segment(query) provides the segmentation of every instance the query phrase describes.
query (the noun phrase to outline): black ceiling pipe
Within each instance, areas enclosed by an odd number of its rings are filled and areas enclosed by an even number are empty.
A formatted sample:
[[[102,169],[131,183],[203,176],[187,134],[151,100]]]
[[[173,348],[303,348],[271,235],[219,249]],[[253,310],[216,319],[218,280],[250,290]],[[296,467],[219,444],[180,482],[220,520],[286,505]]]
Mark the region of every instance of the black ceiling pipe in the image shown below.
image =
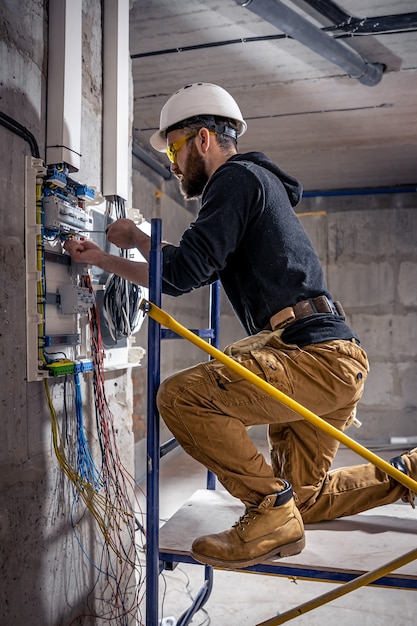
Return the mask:
[[[236,4],[246,8],[285,33],[344,70],[353,78],[357,79],[362,85],[373,86],[380,82],[385,66],[379,63],[371,63],[357,52],[345,44],[330,37],[300,15],[278,0],[235,0]]]
[[[341,30],[353,34],[364,34],[368,35],[385,33],[413,31],[417,28],[417,12],[371,17],[357,17],[347,13],[340,8],[331,0],[303,0],[306,4],[333,22],[334,26],[325,28],[326,31]]]

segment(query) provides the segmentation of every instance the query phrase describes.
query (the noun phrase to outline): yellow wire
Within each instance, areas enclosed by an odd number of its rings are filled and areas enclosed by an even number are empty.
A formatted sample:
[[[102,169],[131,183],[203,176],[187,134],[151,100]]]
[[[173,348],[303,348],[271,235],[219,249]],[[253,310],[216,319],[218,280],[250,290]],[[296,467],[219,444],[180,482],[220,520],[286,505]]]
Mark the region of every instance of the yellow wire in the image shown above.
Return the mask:
[[[277,400],[303,417],[315,426],[327,434],[333,437],[382,470],[413,492],[417,494],[417,481],[399,471],[387,462],[334,427],[318,416],[265,381],[233,359],[229,357],[178,323],[175,319],[152,303],[144,299],[140,303],[140,308],[156,321],[186,339],[212,356]]]
[[[67,477],[75,487],[96,521],[101,531],[106,542],[113,550],[121,561],[123,558],[107,529],[121,528],[118,522],[119,519],[125,522],[124,512],[115,507],[109,500],[97,492],[94,486],[80,476],[70,465],[67,460],[61,438],[59,432],[59,427],[56,412],[52,400],[48,380],[44,379],[45,390],[51,417],[53,444],[57,459],[62,469]]]
[[[114,506],[107,498],[97,492],[96,487],[81,477],[71,466],[67,461],[62,440],[59,433],[59,426],[55,409],[52,400],[48,380],[44,377],[44,385],[51,418],[53,444],[56,457],[64,473],[74,486],[96,521],[106,542],[112,549],[120,561],[126,560],[118,549],[108,530],[121,529],[122,523],[127,524],[126,517],[133,517],[129,512],[123,511]],[[38,326],[38,362],[46,366],[43,341],[45,333],[45,299],[43,279],[43,273],[44,253],[42,237],[42,231],[36,235],[36,244],[37,256],[36,263],[40,278],[37,282],[37,308],[40,319]],[[36,187],[36,222],[40,227],[42,224],[42,184],[38,183]]]

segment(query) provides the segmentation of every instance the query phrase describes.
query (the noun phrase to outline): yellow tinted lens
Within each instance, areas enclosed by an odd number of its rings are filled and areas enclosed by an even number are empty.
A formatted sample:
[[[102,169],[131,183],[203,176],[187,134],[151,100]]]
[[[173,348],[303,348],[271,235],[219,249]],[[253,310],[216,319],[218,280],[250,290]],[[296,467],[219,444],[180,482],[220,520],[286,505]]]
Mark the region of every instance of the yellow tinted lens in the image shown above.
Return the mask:
[[[199,132],[194,130],[193,132],[180,138],[176,141],[167,146],[166,153],[169,159],[172,163],[176,163],[176,158],[178,153],[186,142],[193,137]]]
[[[167,147],[166,153],[170,161],[170,162],[174,163],[175,161],[177,150],[177,148],[178,142],[174,142]]]

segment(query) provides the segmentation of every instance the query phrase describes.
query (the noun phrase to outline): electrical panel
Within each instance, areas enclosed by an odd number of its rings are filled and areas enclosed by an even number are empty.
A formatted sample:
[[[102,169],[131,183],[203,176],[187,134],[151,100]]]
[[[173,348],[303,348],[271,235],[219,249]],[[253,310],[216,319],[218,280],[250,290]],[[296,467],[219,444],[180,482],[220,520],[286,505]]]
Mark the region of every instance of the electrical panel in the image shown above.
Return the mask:
[[[53,194],[43,197],[44,233],[52,232],[67,233],[81,232],[87,235],[93,228],[93,218],[87,214],[85,210],[72,205],[69,201],[61,197],[57,194]]]
[[[135,336],[144,318],[139,312],[140,299],[147,297],[147,289],[126,282],[126,287],[134,297],[129,299],[129,315],[123,310],[118,313],[119,302],[108,302],[112,295],[109,285],[116,280],[122,280],[94,267],[74,265],[62,246],[69,237],[90,239],[112,254],[121,254],[119,250],[107,242],[105,231],[111,222],[121,216],[131,217],[138,225],[144,220],[137,210],[121,215],[119,201],[116,214],[112,215],[112,200],[107,200],[91,187],[73,179],[64,163],[46,167],[40,159],[28,158],[26,172],[26,238],[27,344],[27,377],[29,381],[39,380],[92,369],[91,354],[91,318],[93,307],[97,309],[104,349],[103,368],[118,369],[138,365],[145,352],[140,346],[135,346]],[[127,327],[119,328],[120,320],[130,320]]]

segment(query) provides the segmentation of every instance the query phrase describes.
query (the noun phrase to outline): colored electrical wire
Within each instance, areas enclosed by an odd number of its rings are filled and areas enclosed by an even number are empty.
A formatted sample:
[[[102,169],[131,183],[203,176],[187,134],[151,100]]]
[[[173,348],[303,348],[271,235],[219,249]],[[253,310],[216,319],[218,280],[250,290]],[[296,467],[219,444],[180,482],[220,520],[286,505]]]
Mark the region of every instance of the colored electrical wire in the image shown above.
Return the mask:
[[[51,397],[48,379],[44,378],[44,383],[46,395],[50,411],[52,427],[52,437],[55,454],[64,473],[74,486],[97,522],[107,542],[111,543],[111,538],[100,514],[101,510],[106,510],[108,505],[105,500],[105,498],[96,491],[93,486],[76,473],[67,460],[62,440],[60,435],[57,415]]]
[[[88,441],[85,434],[83,419],[81,388],[79,376],[76,372],[74,375],[75,393],[75,403],[77,426],[77,434],[76,438],[77,444],[77,460],[76,471],[83,479],[91,484],[96,488],[100,488],[101,484],[100,474],[95,464]]]
[[[97,579],[95,585],[100,591],[100,596],[91,601],[91,615],[125,626],[129,624],[128,617],[137,616],[140,602],[139,596],[143,581],[140,570],[135,538],[136,516],[132,513],[130,517],[116,509],[120,502],[125,509],[132,506],[124,481],[116,480],[116,484],[110,485],[112,472],[105,471],[101,473],[99,481],[102,493],[97,492],[97,487],[74,470],[66,455],[59,428],[57,415],[51,397],[49,381],[44,379],[45,389],[51,415],[53,443],[56,456],[64,473],[77,490],[71,511],[71,520],[75,535],[83,553],[97,571]],[[83,545],[81,521],[85,514],[76,512],[82,501],[87,510],[91,512],[101,531],[104,541],[102,547],[101,563],[96,563],[88,555]],[[99,537],[95,536],[95,555],[100,544]],[[122,516],[128,527],[130,518],[132,531],[123,527]],[[99,582],[100,575],[105,577],[105,585]],[[77,425],[75,437],[79,437],[80,430]],[[111,558],[111,551],[116,554],[117,559]],[[104,485],[103,476],[107,476],[107,485]],[[77,392],[75,387],[75,406],[77,403]],[[124,494],[116,492],[124,488]],[[101,602],[101,611],[96,610]],[[118,496],[114,502],[115,492]]]
[[[96,576],[87,597],[85,617],[123,626],[128,626],[134,618],[136,624],[142,624],[140,606],[144,596],[144,577],[142,573],[140,558],[140,542],[135,541],[138,529],[144,536],[144,527],[140,520],[142,513],[136,497],[136,482],[123,465],[117,447],[117,433],[105,391],[104,366],[104,350],[101,336],[99,312],[95,304],[90,310],[89,319],[90,348],[93,365],[93,380],[95,415],[92,437],[99,446],[98,460],[94,458],[87,436],[84,420],[81,378],[78,371],[64,376],[63,436],[56,410],[53,404],[49,379],[44,377],[45,392],[51,418],[52,439],[55,455],[64,474],[73,488],[73,500],[68,512],[76,540],[84,557],[94,569]],[[45,352],[46,314],[46,288],[44,243],[50,234],[44,231],[42,196],[42,185],[38,184],[36,191],[36,220],[40,227],[36,242],[38,279],[37,284],[37,308],[40,320],[38,327],[38,360],[44,369],[60,360],[56,354]],[[136,285],[131,286],[127,283],[116,287],[124,290],[128,301],[120,310],[125,318],[125,329],[135,326],[132,311],[137,310],[141,295]],[[94,556],[90,554],[86,537],[90,535],[90,515],[95,522],[99,531],[94,534]],[[94,294],[89,274],[79,277],[79,284]],[[69,389],[73,394],[73,411],[69,410]],[[125,209],[118,201],[116,214],[120,215]],[[71,366],[71,360],[64,354],[65,360]],[[119,323],[116,311],[113,318]]]
[[[142,288],[118,276],[111,274],[106,281],[103,305],[109,331],[114,341],[129,337],[135,330],[141,316],[139,305],[144,295]]]
[[[130,337],[137,327],[141,316],[139,305],[144,296],[143,289],[139,286],[129,281],[114,274],[110,274],[106,282],[103,303],[103,308],[106,322],[112,339],[116,342],[122,339]],[[118,219],[126,217],[125,201],[117,196],[107,198],[106,211],[106,216]],[[120,250],[120,256],[127,258],[127,250]]]
[[[113,571],[113,579],[119,581],[123,575],[132,581],[131,588],[135,590],[133,594],[134,601],[129,602],[130,609],[126,601],[123,605],[124,612],[129,613],[138,609],[140,602],[139,594],[142,587],[143,580],[141,572],[137,570],[139,558],[135,535],[138,522],[137,515],[133,507],[136,482],[121,462],[117,444],[117,434],[114,424],[114,418],[109,406],[106,395],[103,363],[104,359],[104,350],[101,336],[100,317],[98,308],[95,304],[90,310],[89,316],[91,351],[91,356],[93,363],[93,385],[96,414],[97,435],[102,457],[101,479],[107,500],[112,503],[113,508],[118,511],[119,519],[112,525],[113,540],[118,545],[120,572]],[[81,284],[92,291],[90,275],[82,275]],[[118,597],[120,603],[123,596],[119,590]],[[126,581],[124,587],[126,590],[128,585]],[[138,524],[143,530],[143,525]],[[127,572],[130,566],[130,574]]]

